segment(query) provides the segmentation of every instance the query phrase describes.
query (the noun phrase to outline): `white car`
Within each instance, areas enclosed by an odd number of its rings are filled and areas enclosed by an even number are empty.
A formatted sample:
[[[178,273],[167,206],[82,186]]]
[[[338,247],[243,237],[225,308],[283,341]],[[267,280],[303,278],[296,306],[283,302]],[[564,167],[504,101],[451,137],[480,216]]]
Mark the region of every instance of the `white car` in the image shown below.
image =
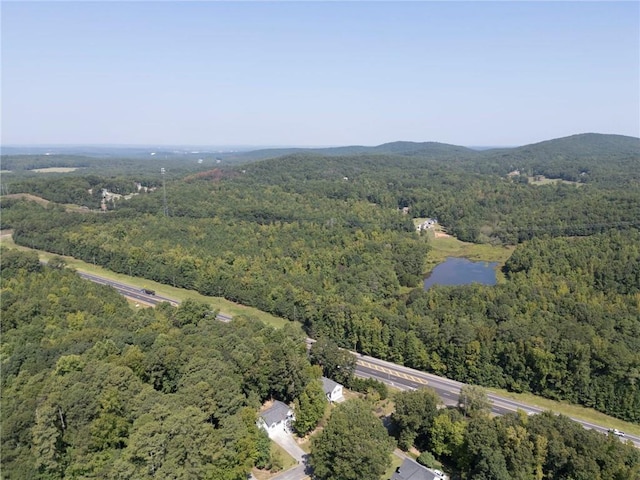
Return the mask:
[[[614,429],[610,431],[615,435],[621,437],[625,437],[625,433],[617,429]]]
[[[437,476],[440,478],[445,478],[445,474],[441,471],[436,469],[433,469],[432,472]]]

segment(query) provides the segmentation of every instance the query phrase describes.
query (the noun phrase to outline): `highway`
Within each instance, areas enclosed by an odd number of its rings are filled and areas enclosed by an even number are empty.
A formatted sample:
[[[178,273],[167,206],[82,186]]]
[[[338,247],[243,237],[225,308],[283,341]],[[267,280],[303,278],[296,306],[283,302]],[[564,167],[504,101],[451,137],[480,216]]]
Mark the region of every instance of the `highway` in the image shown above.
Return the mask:
[[[119,293],[128,298],[148,305],[155,306],[163,302],[167,302],[175,306],[179,305],[180,301],[154,294],[148,294],[143,292],[140,288],[123,283],[111,280],[100,276],[79,271],[76,272],[83,278],[100,284],[111,286],[116,289]],[[219,320],[225,322],[229,322],[233,319],[229,314],[218,313],[216,317]]]
[[[435,375],[423,372],[365,355],[356,354],[357,360],[355,374],[362,378],[373,378],[401,390],[412,390],[422,387],[427,386],[435,390],[445,405],[453,405],[457,404],[460,388],[465,384]],[[542,413],[544,409],[489,393],[487,395],[492,404],[492,413],[500,415],[521,410],[529,414]],[[605,434],[611,427],[598,425],[575,418],[571,419],[588,429],[593,429]],[[640,437],[627,433],[623,440],[630,440],[636,447],[640,449]]]
[[[390,386],[403,390],[412,390],[424,387],[429,387],[435,390],[445,405],[453,405],[457,404],[460,389],[464,384],[450,379],[427,373],[368,356],[352,352],[357,358],[355,374],[362,378],[374,378]],[[151,295],[143,293],[140,288],[135,287],[98,276],[81,272],[77,272],[80,276],[91,281],[111,286],[128,298],[150,305],[156,305],[162,302],[167,302],[177,306],[180,301],[157,295]],[[486,394],[492,403],[492,413],[500,415],[521,410],[529,414],[535,414],[544,411],[544,409],[506,398],[490,393]],[[579,423],[585,428],[593,429],[606,434],[611,427],[593,424],[576,418],[571,419]],[[623,440],[630,440],[636,447],[640,449],[640,437],[627,433]],[[232,320],[232,316],[220,312],[216,318],[221,321],[228,322]],[[307,339],[308,344],[313,343],[313,339]]]

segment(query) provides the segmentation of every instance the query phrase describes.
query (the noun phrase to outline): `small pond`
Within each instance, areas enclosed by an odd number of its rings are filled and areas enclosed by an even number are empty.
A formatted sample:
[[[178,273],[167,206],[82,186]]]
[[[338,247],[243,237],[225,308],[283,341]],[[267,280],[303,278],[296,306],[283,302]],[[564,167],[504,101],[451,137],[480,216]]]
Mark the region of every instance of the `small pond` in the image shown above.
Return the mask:
[[[449,257],[446,261],[436,266],[424,281],[424,289],[427,290],[433,285],[462,285],[474,283],[478,283],[488,285],[496,285],[496,274],[495,267],[499,264],[496,262],[474,262],[464,258]]]

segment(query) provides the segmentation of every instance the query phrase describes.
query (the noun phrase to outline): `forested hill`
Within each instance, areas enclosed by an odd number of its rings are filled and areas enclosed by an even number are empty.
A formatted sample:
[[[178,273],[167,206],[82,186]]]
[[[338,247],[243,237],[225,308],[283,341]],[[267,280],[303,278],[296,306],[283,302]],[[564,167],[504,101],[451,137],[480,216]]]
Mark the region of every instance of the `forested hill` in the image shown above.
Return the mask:
[[[542,159],[552,159],[560,156],[573,158],[619,156],[638,156],[640,152],[640,138],[620,135],[589,133],[585,133],[536,143],[509,149],[502,149],[488,150],[481,153],[486,156],[490,156],[497,151],[510,153],[512,156],[529,155]]]
[[[574,170],[584,175],[576,180],[586,183],[590,179],[591,169],[595,166],[605,173],[621,173],[632,175],[640,168],[640,138],[617,135],[610,135],[589,133],[571,136],[513,148],[503,148],[478,151],[464,147],[434,142],[393,142],[374,147],[355,146],[320,149],[287,149],[259,150],[245,153],[241,155],[254,160],[265,160],[279,158],[335,158],[356,159],[361,157],[373,168],[392,163],[402,167],[419,165],[423,161],[428,161],[441,166],[457,163],[472,171],[488,173],[492,170],[486,166],[499,166],[492,173],[505,174],[519,168],[525,172],[528,167],[530,176],[542,174],[532,170],[533,166],[553,168],[559,166],[572,165]],[[333,160],[333,162],[348,163],[349,161]],[[406,157],[411,157],[410,163],[402,159]],[[305,168],[314,167],[306,163]]]
[[[421,155],[381,154],[322,155],[311,152],[302,152],[256,162],[238,167],[238,183],[280,187],[290,193],[342,200],[357,199],[388,208],[409,208],[411,217],[434,217],[452,233],[464,241],[514,244],[541,234],[562,235],[583,235],[614,228],[640,224],[640,139],[619,136],[586,134],[510,150],[496,150],[485,152],[461,151],[459,155],[454,147],[437,144],[429,147],[448,153],[431,157]],[[398,152],[407,146],[394,143]]]
[[[461,146],[430,141],[426,142],[397,141],[374,146],[348,146],[321,148],[285,148],[263,149],[229,154],[228,158],[244,159],[248,161],[256,161],[304,152],[319,154],[325,156],[356,155],[362,154],[373,155],[386,154],[445,158],[454,157],[485,161],[505,159],[517,160],[535,158],[544,161],[553,161],[559,158],[570,159],[596,158],[640,157],[640,138],[610,134],[584,133],[511,148],[497,148],[480,151]]]
[[[468,158],[477,158],[480,153],[470,148],[436,142],[421,142],[397,141],[374,146],[351,146],[320,148],[292,148],[262,149],[230,155],[230,157],[254,161],[261,160],[299,153],[309,153],[327,156],[358,155],[362,154],[373,155],[386,155],[384,154],[430,157],[446,158],[454,156]]]
[[[482,152],[482,167],[486,171],[491,164],[495,167],[493,171],[503,175],[514,170],[519,170],[522,174],[532,176],[538,175],[583,183],[598,182],[618,183],[627,184],[640,182],[640,138],[618,135],[609,135],[589,133],[561,138],[509,149],[498,149]]]

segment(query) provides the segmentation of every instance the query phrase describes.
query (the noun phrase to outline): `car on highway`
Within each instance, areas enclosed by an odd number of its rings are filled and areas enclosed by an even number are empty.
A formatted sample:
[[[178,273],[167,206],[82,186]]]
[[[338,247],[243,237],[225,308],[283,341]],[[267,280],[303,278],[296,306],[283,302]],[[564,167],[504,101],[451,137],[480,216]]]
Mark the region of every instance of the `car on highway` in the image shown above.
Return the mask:
[[[625,433],[617,429],[611,429],[613,430],[609,430],[609,432],[617,436],[621,437],[625,437]]]
[[[148,295],[155,295],[155,291],[147,288],[143,288],[142,287],[141,292]]]

